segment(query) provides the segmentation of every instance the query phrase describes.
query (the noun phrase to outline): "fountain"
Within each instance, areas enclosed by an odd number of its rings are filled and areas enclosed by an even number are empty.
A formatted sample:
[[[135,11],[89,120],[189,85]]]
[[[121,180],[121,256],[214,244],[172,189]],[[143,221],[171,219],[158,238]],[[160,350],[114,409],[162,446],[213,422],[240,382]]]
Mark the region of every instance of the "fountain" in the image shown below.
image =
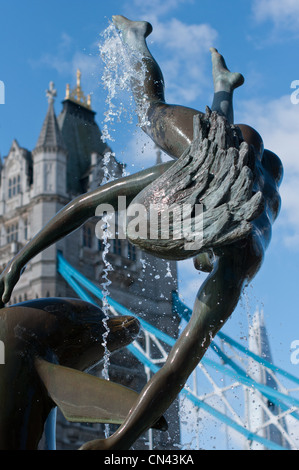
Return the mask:
[[[147,47],[146,38],[152,31],[151,25],[145,21],[133,22],[122,16],[114,16],[113,22],[121,37],[127,57],[128,73],[141,129],[152,138],[156,145],[171,156],[173,160],[105,184],[93,191],[76,198],[52,218],[46,226],[13,258],[0,277],[0,292],[3,304],[8,301],[26,263],[43,249],[70,233],[95,214],[96,208],[101,204],[110,204],[116,212],[120,196],[126,198],[128,209],[136,204],[144,209],[143,230],[139,232],[127,218],[127,238],[148,253],[170,260],[194,259],[195,268],[209,273],[196,296],[191,319],[170,352],[166,363],[147,383],[115,433],[105,439],[88,442],[82,446],[81,450],[128,450],[140,435],[156,423],[177,396],[191,373],[203,357],[212,340],[233,312],[239,300],[244,284],[250,281],[261,267],[265,250],[271,240],[271,225],[279,213],[280,201],[278,189],[282,176],[282,166],[278,157],[271,151],[264,149],[261,136],[252,128],[243,124],[233,124],[233,92],[244,80],[241,74],[229,71],[223,58],[216,49],[211,49],[215,93],[211,109],[207,107],[205,112],[166,103],[164,97],[164,80],[161,70]],[[154,205],[158,218],[156,238],[150,237],[151,209]],[[161,222],[166,211],[169,215],[168,239],[165,235],[165,228]],[[135,80],[141,70],[143,81]],[[6,312],[3,321],[8,321],[10,316]],[[187,218],[187,230],[184,224]]]

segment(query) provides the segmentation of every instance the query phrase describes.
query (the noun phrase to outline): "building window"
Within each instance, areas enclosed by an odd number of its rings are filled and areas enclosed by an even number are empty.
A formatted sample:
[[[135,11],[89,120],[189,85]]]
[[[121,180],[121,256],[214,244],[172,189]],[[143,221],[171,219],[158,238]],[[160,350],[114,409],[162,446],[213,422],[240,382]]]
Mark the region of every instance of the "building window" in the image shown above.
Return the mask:
[[[136,249],[135,245],[133,245],[130,243],[128,243],[128,259],[133,260],[131,261],[136,261]]]
[[[28,219],[25,219],[24,222],[24,240],[26,240],[27,242],[28,238]]]
[[[21,192],[21,180],[20,175],[18,175],[17,180],[17,193],[20,194]]]
[[[123,254],[122,253],[122,249],[121,240],[117,239],[113,239],[112,249],[114,254],[119,255]]]
[[[84,226],[83,229],[83,246],[86,247],[91,248],[92,246],[92,230],[90,226]]]
[[[21,180],[20,175],[19,175],[12,178],[9,178],[8,187],[8,197],[9,199],[15,196],[20,193],[21,193]]]
[[[18,223],[14,224],[13,224],[7,227],[6,231],[7,239],[7,243],[16,242],[18,241]]]

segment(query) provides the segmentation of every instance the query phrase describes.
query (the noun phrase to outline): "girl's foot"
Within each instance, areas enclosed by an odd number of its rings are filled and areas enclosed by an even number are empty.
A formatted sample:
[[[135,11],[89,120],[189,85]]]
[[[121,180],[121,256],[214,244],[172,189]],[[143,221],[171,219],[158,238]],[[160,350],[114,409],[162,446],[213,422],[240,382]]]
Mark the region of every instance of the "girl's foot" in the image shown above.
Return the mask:
[[[132,21],[123,16],[119,15],[112,16],[113,23],[117,29],[121,32],[123,42],[133,49],[139,50],[143,48],[145,39],[152,31],[152,28],[151,24],[145,21]]]
[[[224,59],[222,55],[218,53],[217,49],[213,48],[209,48],[212,55],[213,76],[215,92],[223,91],[230,92],[244,83],[244,78],[242,74],[238,73],[233,73],[229,71],[227,67]]]

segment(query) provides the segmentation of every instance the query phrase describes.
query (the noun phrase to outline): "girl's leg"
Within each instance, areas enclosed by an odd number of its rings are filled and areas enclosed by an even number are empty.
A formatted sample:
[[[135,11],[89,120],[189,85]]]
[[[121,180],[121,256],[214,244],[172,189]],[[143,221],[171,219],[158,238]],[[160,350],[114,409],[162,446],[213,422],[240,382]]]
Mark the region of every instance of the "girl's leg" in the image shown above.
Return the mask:
[[[146,116],[139,116],[141,122],[150,122],[142,126],[143,130],[148,134],[159,147],[173,158],[179,158],[193,140],[193,120],[194,116],[202,113],[194,109],[165,103],[163,75],[159,66],[151,54],[146,43],[146,38],[152,31],[151,25],[145,21],[131,21],[122,16],[114,16],[113,21],[117,29],[121,32],[122,40],[127,46],[132,59],[132,66],[137,75],[143,65],[145,69],[144,81],[140,84],[132,76],[132,91],[138,109],[146,110]],[[239,74],[232,73],[227,69],[224,59],[215,49],[211,49],[212,55],[215,95],[212,109],[225,115],[232,124],[233,119],[232,100],[233,90],[243,83],[243,77]]]
[[[211,109],[225,116],[230,124],[234,124],[233,105],[233,91],[244,83],[244,77],[239,73],[233,73],[228,70],[224,59],[214,47],[210,49],[212,56],[212,66],[214,86],[214,97]]]
[[[164,80],[162,72],[159,66],[147,47],[146,40],[147,36],[152,32],[152,27],[147,21],[131,21],[123,16],[113,16],[113,22],[116,28],[120,31],[122,40],[127,47],[130,55],[133,74],[136,73],[136,77],[132,76],[131,82],[133,95],[138,109],[146,112],[146,116],[138,116],[139,121],[144,132],[165,152],[173,158],[179,158],[181,155],[191,143],[193,138],[193,118],[199,111],[181,106],[171,105],[165,103],[164,89]],[[140,71],[143,68],[144,79],[141,84],[136,78]],[[143,125],[144,121],[148,123]]]
[[[131,59],[131,66],[136,77],[132,76],[131,82],[132,86],[132,92],[138,109],[146,111],[146,116],[138,116],[140,123],[148,122],[148,126],[140,124],[145,133],[150,136],[155,143],[165,152],[173,158],[179,158],[186,148],[191,144],[193,137],[193,115],[202,114],[198,111],[190,108],[174,105],[165,104],[164,85],[164,80],[162,72],[159,66],[151,54],[146,43],[146,38],[152,31],[152,27],[147,21],[131,21],[122,16],[113,16],[113,22],[115,26],[120,32],[123,43],[127,46]],[[141,84],[136,78],[139,73],[143,67],[144,79]]]
[[[94,449],[111,449],[120,450],[129,449],[140,435],[156,421],[165,412],[184,386],[186,381],[205,353],[213,338],[233,312],[237,304],[245,281],[254,276],[260,265],[262,257],[262,250],[260,246],[260,253],[252,253],[251,241],[243,245],[239,245],[228,247],[216,261],[213,270],[200,288],[195,302],[191,319],[172,349],[164,366],[147,383],[125,421],[114,434],[105,440],[98,440],[90,442],[82,446],[83,450]]]
[[[132,21],[122,16],[112,16],[113,22],[116,28],[120,31],[122,42],[127,46],[131,61],[132,68],[134,68],[134,74],[136,71],[136,77],[132,76],[131,81],[133,84],[132,89],[137,106],[142,107],[146,99],[150,102],[154,101],[164,102],[164,79],[160,68],[148,49],[146,42],[146,38],[152,31],[152,26],[147,21]],[[137,85],[138,81],[137,76],[144,64],[145,66],[145,77],[141,87]]]

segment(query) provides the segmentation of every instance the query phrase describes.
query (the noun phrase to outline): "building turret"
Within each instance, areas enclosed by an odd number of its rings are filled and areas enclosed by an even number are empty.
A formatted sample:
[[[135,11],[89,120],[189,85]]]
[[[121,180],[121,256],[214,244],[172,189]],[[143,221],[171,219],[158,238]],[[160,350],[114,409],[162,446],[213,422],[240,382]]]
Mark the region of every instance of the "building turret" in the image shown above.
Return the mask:
[[[33,192],[32,196],[35,197],[39,195],[56,194],[65,197],[67,193],[66,182],[67,152],[57,120],[54,109],[54,100],[56,93],[53,82],[50,82],[49,90],[47,90],[48,106],[48,110],[35,148],[33,151],[33,171],[34,177]]]

